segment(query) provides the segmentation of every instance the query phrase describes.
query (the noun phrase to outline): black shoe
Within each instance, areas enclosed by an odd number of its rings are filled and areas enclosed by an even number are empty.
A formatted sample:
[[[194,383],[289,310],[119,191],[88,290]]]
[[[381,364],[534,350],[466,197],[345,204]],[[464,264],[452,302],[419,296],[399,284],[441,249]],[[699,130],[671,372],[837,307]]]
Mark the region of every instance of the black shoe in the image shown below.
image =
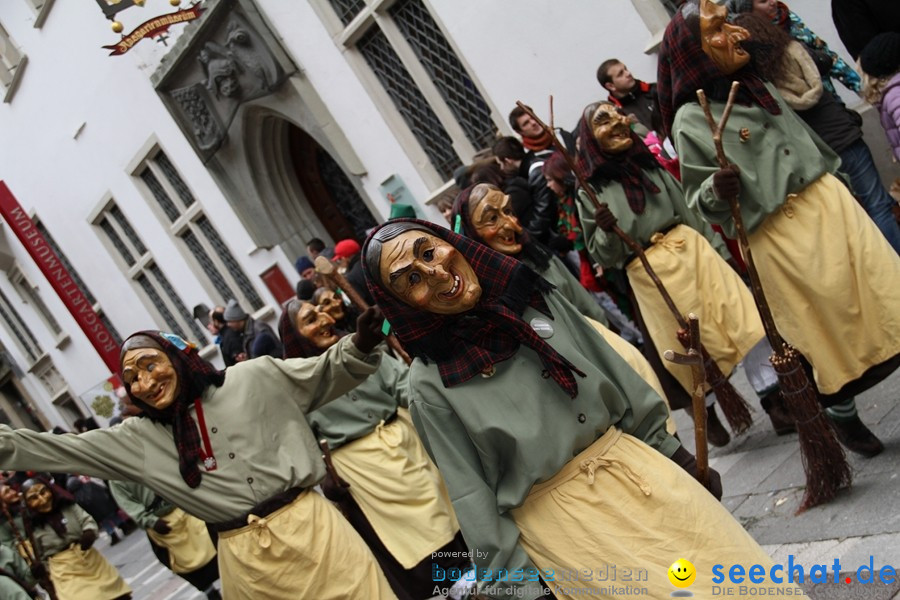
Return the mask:
[[[205,594],[208,600],[221,600],[222,598],[221,594],[220,593],[217,589],[213,588]]]
[[[715,405],[711,405],[707,407],[707,439],[710,444],[717,447],[725,447],[730,441],[730,435],[719,419],[715,410]]]
[[[781,436],[796,432],[795,422],[791,416],[789,411],[785,405],[783,397],[780,392],[774,392],[760,399],[761,405],[769,417],[776,435]]]
[[[844,447],[851,451],[868,458],[873,457],[881,453],[884,449],[882,442],[864,425],[857,415],[856,416],[850,419],[836,419],[829,417],[837,438]]]
[[[122,523],[119,527],[125,536],[129,535],[138,529],[138,527],[135,521],[130,518]]]
[[[120,537],[114,531],[110,536],[111,540],[110,545],[115,545],[121,542],[122,541]]]

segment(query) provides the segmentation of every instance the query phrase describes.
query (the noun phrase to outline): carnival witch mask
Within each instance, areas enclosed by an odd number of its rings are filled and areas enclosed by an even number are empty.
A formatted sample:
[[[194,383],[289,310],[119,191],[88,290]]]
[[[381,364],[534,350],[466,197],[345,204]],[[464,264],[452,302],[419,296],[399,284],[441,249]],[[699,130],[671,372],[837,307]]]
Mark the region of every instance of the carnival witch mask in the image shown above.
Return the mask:
[[[334,329],[335,321],[322,307],[317,307],[310,303],[302,302],[299,307],[294,321],[298,333],[320,350],[327,349],[338,341],[340,337]]]
[[[493,249],[507,255],[516,255],[523,249],[518,237],[523,230],[513,210],[509,196],[505,194],[498,188],[489,184],[478,184],[472,189],[468,200],[469,220],[477,236]]]
[[[702,50],[719,68],[724,74],[731,74],[743,67],[749,62],[751,56],[740,46],[741,42],[750,38],[750,33],[746,29],[726,22],[727,10],[724,6],[718,5],[710,0],[700,0],[700,12],[699,25]]]
[[[53,508],[54,499],[52,491],[45,483],[35,482],[27,488],[24,494],[25,501],[28,508],[36,513],[45,514],[51,512]]]
[[[171,361],[164,351],[154,348],[135,348],[125,352],[122,359],[122,372],[123,382],[130,387],[130,391],[135,397],[151,407],[162,410],[168,407],[173,403],[179,388],[178,375]]]
[[[628,150],[634,143],[628,118],[614,105],[607,103],[599,103],[591,118],[591,130],[602,151],[611,154],[618,154]]]
[[[419,229],[406,231],[384,242],[381,251],[379,267],[380,278],[387,290],[404,303],[424,311],[447,315],[456,314],[470,310],[477,304],[482,292],[478,279],[469,263],[452,245],[437,237]]]
[[[345,318],[346,314],[343,300],[334,291],[327,288],[321,288],[314,293],[313,302],[321,311],[329,315],[335,322],[339,322]]]

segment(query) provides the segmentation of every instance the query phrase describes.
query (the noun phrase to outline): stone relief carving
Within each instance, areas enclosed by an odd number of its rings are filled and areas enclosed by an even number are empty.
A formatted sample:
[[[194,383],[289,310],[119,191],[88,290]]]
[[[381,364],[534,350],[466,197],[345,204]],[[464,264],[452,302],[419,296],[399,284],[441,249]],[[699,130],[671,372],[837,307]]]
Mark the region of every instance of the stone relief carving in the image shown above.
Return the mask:
[[[202,30],[188,47],[180,49],[179,61],[159,90],[164,97],[168,96],[173,115],[204,157],[210,157],[227,138],[228,129],[241,104],[274,92],[285,81],[286,73],[267,45],[261,34],[254,29],[238,8],[216,21],[216,25]]]

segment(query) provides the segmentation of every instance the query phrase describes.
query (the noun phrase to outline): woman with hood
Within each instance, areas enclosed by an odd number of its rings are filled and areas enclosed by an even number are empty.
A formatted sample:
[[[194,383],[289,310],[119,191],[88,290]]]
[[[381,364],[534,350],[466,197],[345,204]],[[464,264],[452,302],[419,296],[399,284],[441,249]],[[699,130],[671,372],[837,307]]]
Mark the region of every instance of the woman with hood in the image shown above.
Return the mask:
[[[780,334],[811,363],[821,402],[842,444],[857,453],[874,457],[884,447],[858,417],[853,396],[875,385],[900,366],[900,288],[892,283],[900,279],[900,258],[835,174],[840,163],[836,154],[787,106],[775,88],[759,79],[741,42],[749,38],[747,30],[728,23],[726,8],[705,0],[684,3],[668,25],[660,50],[658,81],[661,114],[679,152],[686,202],[709,222],[721,224],[727,236],[737,235],[728,199],[740,196],[740,209],[762,285]],[[708,122],[697,100],[697,90],[704,89],[714,119],[720,119],[733,80],[741,84],[721,141],[731,166],[720,169]]]
[[[365,244],[363,257],[369,288],[413,361],[409,376],[410,409],[415,426],[446,482],[465,539],[475,553],[479,593],[488,598],[583,598],[585,593],[602,594],[609,582],[593,571],[607,565],[624,565],[648,574],[640,583],[654,599],[668,596],[673,588],[665,573],[674,560],[687,554],[700,565],[718,561],[770,565],[772,561],[713,496],[693,479],[697,462],[664,427],[668,411],[661,397],[590,327],[585,327],[584,317],[559,291],[526,264],[431,223],[406,219],[393,221],[376,228]],[[693,590],[703,597],[712,597],[712,574],[698,570]],[[720,478],[711,470],[710,489],[721,496]],[[578,574],[562,582],[563,575]]]
[[[410,421],[407,409],[408,366],[384,352],[378,370],[350,392],[309,413],[308,419],[317,439],[328,443],[336,474],[349,488],[326,477],[323,486],[326,496],[334,501],[372,550],[399,599],[420,600],[433,596],[432,566],[467,570],[467,550],[439,473],[428,457]],[[279,332],[285,348],[285,358],[316,357],[348,335],[335,327],[335,320],[324,308],[292,299],[287,303],[279,324]]]
[[[378,312],[372,308],[360,317],[356,334],[346,337],[316,358],[283,360],[265,356],[219,371],[199,356],[196,347],[171,334],[144,330],[125,339],[121,353],[121,378],[132,402],[142,407],[144,413],[112,428],[71,435],[52,435],[0,426],[0,467],[76,472],[105,478],[137,481],[213,527],[219,534],[218,557],[223,597],[279,600],[302,597],[336,600],[395,597],[369,549],[332,505],[311,489],[326,475],[315,439],[305,414],[352,389],[378,368],[380,353],[373,350],[383,337]]]
[[[22,493],[29,513],[28,517],[34,536],[35,552],[40,561],[47,563],[49,576],[59,600],[123,600],[132,598],[131,590],[114,567],[93,547],[98,531],[97,523],[86,511],[76,504],[74,498],[65,490],[40,478],[32,478],[22,484]],[[40,575],[41,567],[32,566],[32,571]]]

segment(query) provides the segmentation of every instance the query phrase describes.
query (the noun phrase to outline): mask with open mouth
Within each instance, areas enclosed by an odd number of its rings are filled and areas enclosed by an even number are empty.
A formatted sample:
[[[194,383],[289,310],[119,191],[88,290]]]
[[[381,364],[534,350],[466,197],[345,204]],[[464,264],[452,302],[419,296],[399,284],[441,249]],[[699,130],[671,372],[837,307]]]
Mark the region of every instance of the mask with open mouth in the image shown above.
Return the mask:
[[[295,323],[297,330],[301,336],[310,342],[318,349],[327,349],[338,341],[340,337],[334,328],[335,320],[327,313],[310,303],[302,303],[297,312]]]
[[[468,201],[469,219],[478,237],[493,249],[507,255],[517,255],[522,249],[522,244],[519,237],[523,230],[514,212],[509,196],[505,194],[498,188],[489,184],[478,184],[472,190]]]
[[[634,142],[631,133],[630,123],[625,115],[621,113],[619,109],[610,103],[599,103],[591,119],[592,132],[602,151],[612,154],[618,154],[630,149]]]
[[[741,42],[749,39],[751,34],[745,29],[727,22],[727,10],[724,6],[718,5],[710,0],[701,0],[699,25],[702,50],[719,68],[725,74],[732,74],[746,65],[750,60],[750,56],[745,49],[741,47]]]

